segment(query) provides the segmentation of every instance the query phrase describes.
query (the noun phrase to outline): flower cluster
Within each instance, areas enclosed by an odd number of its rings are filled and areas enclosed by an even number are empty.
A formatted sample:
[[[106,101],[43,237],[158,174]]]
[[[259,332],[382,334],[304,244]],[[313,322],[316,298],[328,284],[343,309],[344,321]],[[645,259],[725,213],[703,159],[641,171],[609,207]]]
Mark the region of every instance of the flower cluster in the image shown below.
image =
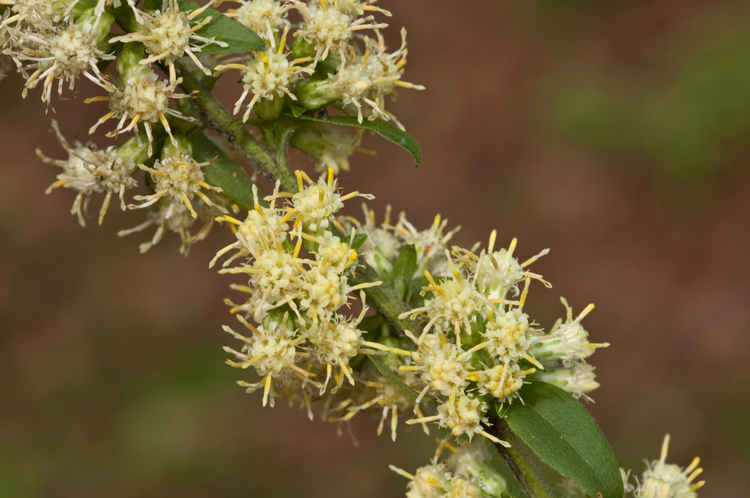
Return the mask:
[[[550,286],[541,276],[528,270],[529,265],[545,254],[546,250],[521,263],[514,256],[516,245],[515,238],[508,248],[495,250],[496,233],[492,233],[487,248],[479,253],[448,244],[456,230],[446,232],[446,221],[437,216],[431,228],[420,232],[401,214],[396,224],[390,224],[390,208],[382,225],[376,225],[374,213],[365,208],[366,223],[350,218],[343,220],[368,236],[364,258],[383,275],[393,275],[402,250],[411,246],[415,255],[415,264],[406,278],[411,281],[411,287],[405,294],[415,308],[400,315],[400,319],[425,317],[418,337],[407,331],[412,345],[400,344],[398,372],[415,376],[417,382],[409,384],[420,393],[414,404],[417,417],[407,423],[435,422],[456,436],[466,435],[470,438],[478,434],[502,443],[486,431],[489,405],[509,403],[516,399],[523,384],[531,379],[554,383],[576,396],[584,396],[597,387],[592,367],[584,362],[596,349],[608,345],[591,343],[580,321],[594,306],[589,307],[574,320],[569,308],[566,322],[559,320],[547,334],[524,312],[530,281],[536,280]],[[422,407],[423,399],[435,400]],[[426,417],[420,413],[431,411]]]
[[[343,238],[336,233],[335,215],[347,200],[357,196],[372,197],[357,192],[341,195],[332,169],[315,183],[304,172],[297,172],[299,192],[292,195],[275,190],[273,195],[261,200],[255,188],[255,207],[243,222],[227,215],[218,219],[233,226],[238,241],[221,250],[211,263],[232,250],[236,251],[223,265],[222,273],[249,275],[248,284],[234,287],[250,295],[244,303],[231,305],[241,323],[253,333],[247,338],[226,327],[226,331],[245,342],[241,351],[225,349],[239,359],[229,364],[241,368],[253,367],[262,380],[251,384],[242,382],[250,392],[264,386],[264,406],[269,396],[272,407],[276,396],[298,398],[306,406],[328,394],[334,396],[346,380],[354,386],[353,366],[361,353],[367,352],[359,325],[367,310],[364,293],[360,293],[363,308],[358,317],[345,316],[339,310],[348,303],[352,294],[382,282],[349,283],[355,273],[358,256],[354,242],[355,233]],[[259,323],[257,327],[248,322],[240,312]],[[332,376],[336,385],[329,391],[328,386]],[[238,266],[230,266],[238,259],[243,262]]]
[[[106,103],[108,110],[89,129],[90,135],[107,122],[116,122],[106,135],[112,139],[123,133],[134,133],[135,144],[128,143],[127,149],[147,143],[148,148],[125,160],[115,147],[97,151],[94,145],[61,141],[69,156],[67,162],[42,157],[44,161],[64,168],[55,185],[77,191],[73,211],[83,226],[89,197],[100,192],[106,195],[99,217],[101,223],[112,193],[120,197],[122,207],[147,208],[147,221],[132,229],[119,232],[124,235],[156,225],[157,229],[150,242],[140,245],[143,252],[159,241],[168,230],[180,234],[184,254],[192,243],[205,237],[215,218],[232,205],[212,194],[200,168],[207,164],[192,158],[186,138],[197,128],[187,101],[193,96],[180,90],[178,67],[196,77],[210,77],[211,82],[232,68],[240,71],[243,90],[234,110],[247,122],[253,114],[263,120],[274,120],[297,105],[297,112],[317,112],[327,105],[362,119],[395,119],[385,108],[385,97],[399,87],[422,88],[401,81],[406,61],[405,31],[400,49],[389,53],[379,30],[386,26],[373,18],[391,14],[368,1],[344,2],[329,0],[242,0],[237,8],[226,9],[226,16],[257,32],[267,49],[248,53],[233,53],[227,42],[208,35],[206,30],[220,15],[216,10],[223,2],[210,0],[198,7],[187,8],[176,0],[142,3],[132,0],[1,0],[0,5],[0,80],[17,71],[26,79],[23,96],[40,85],[42,100],[51,106],[54,86],[61,97],[65,87],[73,91],[76,80],[85,77],[106,93],[85,98],[85,103]],[[349,170],[349,157],[356,151],[368,152],[359,147],[362,129],[351,135],[339,127],[300,122],[288,143],[311,157],[319,171]],[[140,183],[152,189],[148,195],[140,195],[141,204],[125,204],[124,193]],[[187,174],[191,188],[164,188],[175,173]],[[180,153],[160,160],[166,138]],[[198,216],[205,222],[196,236],[188,232]],[[132,176],[139,170],[147,171],[147,181],[141,183]],[[295,26],[286,18],[293,12],[304,21]],[[118,33],[118,24],[126,33]]]
[[[252,348],[270,330],[276,335],[282,325],[289,342],[307,346],[303,356],[289,356],[289,364],[276,372],[296,375],[295,383],[286,382],[283,375],[270,374],[262,365],[255,370],[267,380],[267,389],[291,397],[300,396],[309,410],[311,396],[304,388],[317,385],[312,376],[330,378],[331,364],[343,366],[332,396],[315,398],[324,405],[324,418],[345,423],[361,411],[380,418],[379,434],[390,412],[392,435],[395,439],[398,416],[408,410],[416,414],[407,424],[435,422],[456,437],[482,435],[498,444],[507,444],[488,432],[490,406],[510,403],[519,398],[521,388],[528,380],[541,380],[557,384],[577,396],[584,396],[597,387],[592,367],[584,362],[596,349],[607,345],[588,342],[588,335],[579,322],[593,306],[589,307],[574,320],[569,308],[566,322],[559,320],[547,334],[523,311],[532,279],[549,284],[527,268],[547,250],[521,263],[514,256],[516,240],[506,249],[495,250],[496,235],[493,231],[487,248],[479,253],[447,244],[455,231],[446,232],[446,221],[437,216],[432,226],[420,232],[401,214],[396,225],[390,225],[390,209],[383,224],[376,226],[374,214],[365,208],[365,224],[349,216],[333,217],[340,207],[331,170],[327,179],[303,186],[300,172],[300,194],[273,194],[268,207],[257,205],[244,222],[224,217],[235,226],[238,241],[219,252],[238,251],[226,264],[241,256],[250,260],[239,268],[225,268],[222,272],[250,274],[250,285],[237,288],[251,294],[247,303],[232,306],[260,324],[244,351],[234,353],[244,361],[234,364],[243,367],[260,361]],[[342,233],[366,235],[361,257],[390,283],[400,279],[404,297],[414,308],[398,316],[422,325],[418,336],[409,330],[401,337],[378,315],[355,320],[357,344],[348,351],[367,349],[374,361],[354,361],[340,356],[332,361],[320,342],[322,324],[350,323],[335,311],[346,302],[346,284],[338,284],[351,261],[348,247],[329,231],[335,226]],[[413,265],[406,270],[398,263],[404,251],[414,251]],[[291,205],[281,209],[274,204],[280,197],[291,197]],[[334,282],[323,276],[322,267],[330,268]],[[303,245],[312,257],[304,258],[299,254]],[[341,388],[344,376],[350,377],[350,384]],[[308,289],[312,281],[319,289],[313,293]],[[368,341],[361,342],[362,333],[367,333]]]

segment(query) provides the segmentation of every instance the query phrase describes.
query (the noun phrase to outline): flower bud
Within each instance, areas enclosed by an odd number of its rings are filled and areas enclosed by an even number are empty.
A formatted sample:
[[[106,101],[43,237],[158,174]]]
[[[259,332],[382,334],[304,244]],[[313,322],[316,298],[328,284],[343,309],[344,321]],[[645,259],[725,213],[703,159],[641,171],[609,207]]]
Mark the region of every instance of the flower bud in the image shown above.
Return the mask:
[[[175,135],[175,141],[166,140],[161,152],[161,159],[163,160],[170,157],[179,157],[186,155],[192,158],[192,145],[188,138],[183,135]]]
[[[331,167],[337,175],[341,170],[348,171],[350,167],[348,159],[355,151],[359,145],[361,134],[351,135],[334,126],[328,127],[325,131],[313,125],[305,124],[300,127],[291,138],[290,145],[311,156],[316,164],[316,170],[324,171]]]
[[[291,50],[290,54],[292,59],[300,59],[309,57],[314,58],[316,54],[316,51],[312,44],[307,41],[301,37],[296,37],[294,41],[291,46]]]
[[[259,98],[253,109],[259,118],[270,121],[278,118],[281,114],[284,104],[284,96],[277,96],[271,99],[267,98]]]
[[[144,58],[145,50],[145,46],[141,43],[137,42],[125,43],[121,55],[116,65],[118,73],[121,75],[122,79],[126,81],[138,74],[142,70],[143,66],[139,62]]]
[[[341,58],[338,54],[334,53],[329,53],[325,60],[321,61],[317,64],[316,69],[318,73],[327,76],[336,73],[339,68],[342,64]]]
[[[558,386],[575,397],[578,398],[582,396],[589,397],[585,395],[601,386],[595,379],[594,367],[588,364],[582,364],[576,363],[569,367],[541,370],[537,370],[532,376],[534,380],[545,382]]]
[[[114,15],[106,11],[98,15],[94,6],[82,12],[75,18],[76,24],[84,34],[88,35],[93,33],[95,37],[95,43],[99,49],[106,52],[110,50],[110,44],[105,41],[115,20]],[[77,7],[84,2],[80,2],[75,6]]]
[[[313,77],[297,84],[294,92],[298,100],[298,103],[309,110],[314,110],[319,109],[336,101],[337,99],[336,95],[331,90],[329,79],[324,79]]]
[[[149,158],[148,149],[148,142],[143,135],[140,137],[135,137],[131,138],[124,144],[117,149],[117,155],[121,158],[125,160],[131,161],[136,164],[143,164],[147,162]]]

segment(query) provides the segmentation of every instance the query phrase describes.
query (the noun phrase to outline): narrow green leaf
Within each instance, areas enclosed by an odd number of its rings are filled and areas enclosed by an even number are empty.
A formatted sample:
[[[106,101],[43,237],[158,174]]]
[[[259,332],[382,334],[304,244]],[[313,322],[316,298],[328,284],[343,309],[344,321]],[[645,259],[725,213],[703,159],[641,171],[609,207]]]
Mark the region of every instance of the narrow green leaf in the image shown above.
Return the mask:
[[[421,164],[422,158],[421,150],[415,139],[409,134],[395,126],[382,121],[376,121],[364,120],[360,124],[355,116],[336,116],[325,118],[321,118],[305,115],[301,115],[297,117],[302,120],[339,126],[345,126],[365,129],[376,133],[406,150],[413,158],[417,167]]]
[[[410,287],[411,281],[417,269],[417,256],[414,244],[408,244],[402,248],[394,264],[392,274],[392,282],[394,286],[398,291],[401,298],[405,299]]]
[[[356,233],[353,239],[349,245],[350,245],[350,247],[356,251],[365,243],[368,237],[367,234],[361,233]],[[348,239],[347,237],[347,241],[348,243]]]
[[[227,43],[228,47],[222,47],[216,44],[207,45],[197,54],[230,54],[264,50],[266,46],[264,41],[254,32],[242,24],[227,17],[220,12],[209,8],[194,18],[193,23],[197,23],[210,16],[212,20],[205,26],[195,33],[201,37],[210,38]],[[180,0],[179,5],[180,11],[192,11],[204,6],[194,2]]]
[[[584,407],[569,394],[557,387],[543,382],[532,382],[519,391],[524,403],[514,402],[502,415],[514,433],[526,443],[542,461],[564,476],[582,486],[591,497],[604,498],[622,498],[624,491],[618,464],[609,444],[594,419]]]
[[[193,155],[197,161],[206,162],[218,158],[215,162],[201,169],[205,172],[205,181],[212,186],[223,188],[222,194],[242,208],[252,210],[254,206],[254,200],[252,190],[253,183],[245,171],[232,161],[212,140],[202,133],[197,133],[190,138],[193,146]]]
[[[419,393],[403,382],[398,376],[385,362],[382,356],[371,354],[368,357],[376,367],[379,372],[389,381],[405,394],[415,401],[418,397]],[[430,398],[424,397],[422,401],[427,402],[434,401],[434,398]]]

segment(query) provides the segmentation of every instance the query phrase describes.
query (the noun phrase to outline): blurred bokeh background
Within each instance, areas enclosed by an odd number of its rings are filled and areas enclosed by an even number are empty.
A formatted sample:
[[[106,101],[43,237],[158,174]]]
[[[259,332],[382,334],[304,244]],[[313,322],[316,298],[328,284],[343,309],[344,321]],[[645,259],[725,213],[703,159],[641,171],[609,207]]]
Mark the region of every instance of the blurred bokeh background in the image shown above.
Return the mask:
[[[750,482],[750,144],[750,4],[739,0],[480,0],[453,2],[380,0],[379,5],[394,12],[387,38],[396,47],[400,25],[408,27],[410,54],[406,80],[428,86],[425,92],[404,90],[391,108],[423,147],[424,164],[416,170],[405,153],[387,142],[368,137],[364,144],[379,154],[353,157],[353,171],[340,177],[343,187],[373,193],[378,214],[390,203],[419,227],[427,227],[437,212],[463,228],[454,240],[468,246],[497,229],[502,242],[518,236],[520,256],[531,256],[547,246],[553,250],[533,267],[554,284],[553,290],[532,287],[531,312],[547,328],[565,311],[557,298],[564,295],[578,311],[591,301],[598,307],[584,322],[594,341],[613,344],[592,357],[602,385],[587,408],[594,414],[624,467],[643,471],[642,458],[656,459],[664,433],[672,433],[671,460],[685,466],[695,454],[702,456],[707,484],[700,497],[748,496]],[[435,443],[417,432],[400,435],[396,444],[375,435],[375,422],[354,419],[359,449],[333,425],[308,421],[303,412],[284,406],[261,409],[259,395],[248,396],[235,384],[240,372],[225,366],[221,346],[232,342],[219,327],[232,321],[221,299],[230,295],[227,278],[206,267],[214,252],[228,243],[230,235],[217,231],[183,259],[173,235],[143,256],[136,250],[147,234],[118,239],[116,231],[142,222],[140,212],[121,213],[114,202],[102,228],[92,218],[85,230],[68,214],[74,195],[63,189],[44,196],[57,171],[34,156],[37,145],[52,157],[64,154],[49,131],[54,116],[68,137],[81,136],[103,112],[103,105],[58,100],[46,115],[37,90],[22,102],[20,78],[0,83],[0,474],[0,497],[287,497],[402,497],[406,481],[386,469],[389,462],[411,471],[428,461]],[[99,93],[80,81],[81,96]],[[306,158],[295,157],[297,166],[310,168]]]

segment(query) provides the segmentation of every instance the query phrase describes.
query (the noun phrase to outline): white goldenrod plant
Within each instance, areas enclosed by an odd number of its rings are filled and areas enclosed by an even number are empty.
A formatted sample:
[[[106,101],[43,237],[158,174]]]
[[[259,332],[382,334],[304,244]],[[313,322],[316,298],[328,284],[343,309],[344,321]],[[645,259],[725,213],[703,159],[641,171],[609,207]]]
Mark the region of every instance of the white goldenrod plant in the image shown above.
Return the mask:
[[[370,0],[258,0],[193,2],[169,0],[0,0],[0,80],[16,71],[26,80],[23,96],[41,86],[41,100],[52,107],[55,91],[65,99],[81,76],[93,82],[100,91],[83,102],[102,107],[102,115],[89,132],[113,119],[108,136],[133,135],[122,145],[98,149],[89,143],[67,141],[54,120],[51,125],[68,157],[56,160],[37,152],[44,161],[60,169],[51,187],[74,190],[73,213],[84,226],[91,197],[103,197],[97,215],[101,225],[114,194],[123,209],[142,210],[146,220],[119,235],[154,230],[139,250],[146,252],[170,232],[179,234],[184,255],[216,225],[231,230],[237,240],[220,251],[209,265],[220,265],[219,273],[243,275],[244,284],[231,286],[238,297],[227,301],[237,322],[223,327],[234,341],[227,364],[242,370],[240,384],[273,408],[277,397],[301,406],[312,420],[317,406],[322,419],[346,426],[359,413],[373,418],[395,440],[403,422],[440,435],[433,460],[413,472],[391,467],[407,479],[407,498],[528,496],[546,498],[557,495],[619,498],[631,492],[638,498],[693,498],[700,487],[698,458],[685,468],[666,462],[668,436],[661,454],[632,486],[597,426],[582,404],[599,385],[587,359],[607,343],[592,342],[582,322],[594,305],[576,312],[562,299],[567,314],[546,330],[525,312],[531,286],[551,285],[530,268],[546,249],[524,260],[514,238],[504,247],[493,230],[487,242],[468,249],[450,244],[454,231],[438,215],[431,227],[421,230],[387,210],[381,224],[365,204],[363,219],[340,215],[344,203],[372,195],[342,189],[335,175],[347,170],[365,129],[401,145],[419,164],[420,148],[385,104],[397,88],[420,90],[424,87],[403,80],[408,52],[404,29],[395,50],[389,51],[381,31],[391,14]],[[231,112],[210,95],[218,78],[238,70],[241,95]],[[224,151],[230,143],[271,183],[266,196]],[[288,169],[289,146],[309,155],[320,177]],[[563,477],[558,485],[549,487],[530,459],[529,450]],[[505,459],[510,472],[499,471],[491,459],[495,450]],[[130,194],[140,184],[149,192]],[[514,475],[515,485],[502,475]]]

